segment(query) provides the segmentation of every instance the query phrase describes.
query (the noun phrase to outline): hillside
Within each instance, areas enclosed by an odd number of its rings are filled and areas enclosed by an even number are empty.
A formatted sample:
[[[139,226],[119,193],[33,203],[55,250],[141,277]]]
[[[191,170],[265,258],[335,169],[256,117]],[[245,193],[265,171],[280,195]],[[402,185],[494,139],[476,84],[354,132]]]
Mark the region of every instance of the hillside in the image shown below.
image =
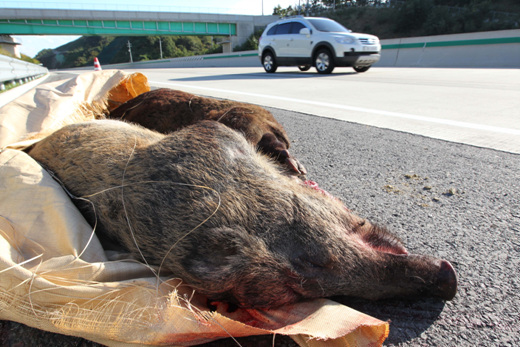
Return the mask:
[[[296,15],[300,13],[312,16],[320,16],[332,18],[353,31],[370,33],[376,35],[382,39],[474,32],[514,29],[520,29],[520,2],[516,0],[426,0],[391,0],[387,1],[375,0],[359,0],[355,1],[335,0],[336,7],[332,6],[333,0],[316,1],[310,1],[311,5],[307,10],[303,5],[301,9],[289,7],[285,9],[279,7],[275,8],[275,13],[284,16]],[[392,6],[382,5],[390,2]]]
[[[94,57],[98,57],[102,64],[126,63],[130,61],[128,42],[131,42],[132,57],[134,61],[152,60],[160,58],[160,49],[159,40],[161,40],[163,58],[187,56],[221,52],[222,48],[209,36],[123,36],[119,37],[111,36],[84,36],[74,41],[54,49],[41,50],[35,57],[45,66],[50,69],[70,68],[93,65]]]

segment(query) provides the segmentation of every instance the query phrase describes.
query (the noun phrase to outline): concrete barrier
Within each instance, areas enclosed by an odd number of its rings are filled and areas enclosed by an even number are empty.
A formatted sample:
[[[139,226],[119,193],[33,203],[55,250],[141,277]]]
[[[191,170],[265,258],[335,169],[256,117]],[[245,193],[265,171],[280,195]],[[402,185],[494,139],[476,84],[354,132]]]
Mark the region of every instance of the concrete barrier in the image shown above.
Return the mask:
[[[204,55],[165,59],[159,60],[142,61],[130,63],[103,65],[103,61],[100,61],[102,68],[119,69],[134,69],[157,68],[178,68],[201,67],[260,67],[261,65],[257,50],[253,51],[247,51],[239,52]],[[83,70],[93,70],[93,66],[91,67],[86,67],[76,68]]]
[[[439,67],[462,68],[520,68],[520,30],[505,30],[499,31],[446,35],[418,37],[386,40],[382,40],[382,59],[374,66],[385,67]]]

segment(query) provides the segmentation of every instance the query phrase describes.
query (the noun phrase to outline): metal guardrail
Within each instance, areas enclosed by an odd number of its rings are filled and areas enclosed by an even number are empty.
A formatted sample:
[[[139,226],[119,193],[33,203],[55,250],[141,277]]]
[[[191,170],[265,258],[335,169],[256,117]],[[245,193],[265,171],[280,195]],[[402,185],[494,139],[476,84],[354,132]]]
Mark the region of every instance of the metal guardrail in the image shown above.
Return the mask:
[[[0,85],[2,85],[6,82],[12,81],[19,82],[29,78],[36,77],[43,75],[48,73],[48,69],[42,66],[20,60],[3,55],[0,55]]]

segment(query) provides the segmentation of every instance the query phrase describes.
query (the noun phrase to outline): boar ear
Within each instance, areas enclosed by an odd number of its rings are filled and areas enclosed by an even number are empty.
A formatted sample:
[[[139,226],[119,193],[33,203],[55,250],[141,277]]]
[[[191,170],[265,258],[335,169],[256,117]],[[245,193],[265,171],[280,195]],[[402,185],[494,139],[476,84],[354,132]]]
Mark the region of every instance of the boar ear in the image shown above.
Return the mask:
[[[244,265],[248,250],[250,250],[252,245],[252,238],[246,231],[241,228],[232,228],[224,227],[220,228],[213,228],[200,235],[193,241],[191,253],[185,261],[185,265],[188,270],[197,277],[204,280],[209,280],[222,281],[224,276],[228,276],[232,273],[238,272]]]

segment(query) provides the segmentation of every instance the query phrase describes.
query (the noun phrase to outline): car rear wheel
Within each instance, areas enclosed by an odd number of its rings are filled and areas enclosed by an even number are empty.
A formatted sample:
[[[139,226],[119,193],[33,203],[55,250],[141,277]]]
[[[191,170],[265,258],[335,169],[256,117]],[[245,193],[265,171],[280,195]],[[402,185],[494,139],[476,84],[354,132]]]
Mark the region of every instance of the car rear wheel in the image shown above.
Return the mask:
[[[311,67],[311,65],[302,65],[297,67],[300,69],[298,70],[303,71],[308,71]]]
[[[277,69],[277,65],[274,56],[271,52],[268,52],[264,53],[262,61],[264,69],[267,73],[274,73]]]
[[[314,65],[318,73],[323,74],[330,74],[333,70],[335,66],[334,65],[333,57],[328,49],[320,49],[316,54],[314,62]]]
[[[365,72],[372,66],[354,66],[353,68],[356,72],[360,73]]]

